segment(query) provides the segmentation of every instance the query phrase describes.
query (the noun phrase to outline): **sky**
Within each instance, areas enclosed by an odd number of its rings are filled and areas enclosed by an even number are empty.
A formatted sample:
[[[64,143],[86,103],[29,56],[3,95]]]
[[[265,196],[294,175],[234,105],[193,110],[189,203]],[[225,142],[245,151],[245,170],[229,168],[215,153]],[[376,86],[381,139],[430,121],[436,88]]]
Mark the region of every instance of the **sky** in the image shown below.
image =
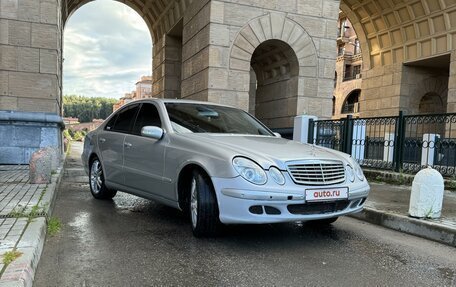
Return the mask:
[[[111,0],[98,0],[89,3],[78,9],[67,21],[64,32],[63,95],[75,94],[93,97],[97,96],[113,98],[120,98],[126,93],[135,89],[134,85],[142,75],[151,75],[152,57],[152,46],[151,37],[146,23],[135,11],[124,4]]]

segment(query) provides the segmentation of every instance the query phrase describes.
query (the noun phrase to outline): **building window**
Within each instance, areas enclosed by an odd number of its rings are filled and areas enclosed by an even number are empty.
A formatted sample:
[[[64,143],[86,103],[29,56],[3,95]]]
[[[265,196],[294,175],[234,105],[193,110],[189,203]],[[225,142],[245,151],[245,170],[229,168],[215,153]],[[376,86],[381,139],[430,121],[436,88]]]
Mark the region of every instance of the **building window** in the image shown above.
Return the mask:
[[[344,55],[345,51],[345,46],[346,45],[342,44],[338,46],[338,56],[340,56]]]
[[[354,49],[354,54],[356,55],[360,53],[361,53],[360,44],[358,37],[356,40],[355,38]]]
[[[361,73],[361,65],[356,65],[354,66],[353,67],[353,76],[356,78],[360,77],[356,75],[360,75]]]
[[[359,101],[360,91],[359,89],[351,92],[347,97],[342,107],[342,114],[346,114],[355,113],[359,112]]]
[[[349,27],[348,28],[347,22],[347,18],[344,18],[340,20],[339,35],[339,37],[345,37],[345,33]]]

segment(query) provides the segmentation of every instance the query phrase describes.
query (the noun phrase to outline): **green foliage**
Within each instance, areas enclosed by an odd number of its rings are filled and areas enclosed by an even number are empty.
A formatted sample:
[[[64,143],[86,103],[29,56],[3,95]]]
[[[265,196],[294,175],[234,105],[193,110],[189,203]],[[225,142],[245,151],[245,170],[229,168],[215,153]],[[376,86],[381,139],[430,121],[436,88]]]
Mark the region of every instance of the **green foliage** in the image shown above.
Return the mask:
[[[13,249],[13,250],[5,252],[3,255],[3,264],[7,266],[8,265],[16,259],[22,255],[23,254],[15,249]]]
[[[49,235],[52,236],[56,235],[60,230],[61,228],[61,223],[59,219],[60,218],[54,217],[50,217],[48,221],[47,230]]]
[[[91,122],[94,118],[101,119],[105,119],[113,112],[112,107],[117,101],[116,99],[97,97],[87,97],[75,95],[66,95],[63,97],[64,113],[64,117],[74,117],[79,118],[79,122]]]
[[[67,129],[66,128],[63,132],[63,134],[64,138],[70,141],[73,140],[71,133],[73,131],[71,131]]]
[[[78,141],[82,141],[86,135],[87,133],[86,131],[82,130],[81,131],[77,131],[74,133],[73,140]]]

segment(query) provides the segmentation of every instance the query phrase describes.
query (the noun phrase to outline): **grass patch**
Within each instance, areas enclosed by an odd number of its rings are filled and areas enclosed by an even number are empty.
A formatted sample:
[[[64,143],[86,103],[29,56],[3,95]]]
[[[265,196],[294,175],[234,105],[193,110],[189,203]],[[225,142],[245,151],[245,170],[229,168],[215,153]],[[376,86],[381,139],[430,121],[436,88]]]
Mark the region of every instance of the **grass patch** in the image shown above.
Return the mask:
[[[55,236],[60,230],[62,225],[59,218],[55,217],[50,217],[48,221],[47,230],[47,231],[50,236]]]
[[[3,255],[3,263],[6,267],[8,265],[16,259],[20,257],[23,254],[15,249],[13,249],[13,250],[5,252]]]

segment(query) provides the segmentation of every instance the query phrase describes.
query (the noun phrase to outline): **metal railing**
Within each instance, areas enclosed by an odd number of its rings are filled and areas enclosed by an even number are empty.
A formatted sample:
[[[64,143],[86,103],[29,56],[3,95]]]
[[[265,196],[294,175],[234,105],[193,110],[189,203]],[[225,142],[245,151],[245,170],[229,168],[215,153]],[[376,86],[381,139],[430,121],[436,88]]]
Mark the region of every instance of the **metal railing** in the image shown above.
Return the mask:
[[[343,119],[337,120],[324,120],[310,121],[308,142],[345,152],[352,155],[362,166],[380,169],[386,169],[414,173],[427,166],[431,166],[437,170],[445,176],[456,176],[456,113],[448,114],[416,115],[404,115],[401,111],[398,116],[388,117],[362,118],[353,119],[350,115]]]

